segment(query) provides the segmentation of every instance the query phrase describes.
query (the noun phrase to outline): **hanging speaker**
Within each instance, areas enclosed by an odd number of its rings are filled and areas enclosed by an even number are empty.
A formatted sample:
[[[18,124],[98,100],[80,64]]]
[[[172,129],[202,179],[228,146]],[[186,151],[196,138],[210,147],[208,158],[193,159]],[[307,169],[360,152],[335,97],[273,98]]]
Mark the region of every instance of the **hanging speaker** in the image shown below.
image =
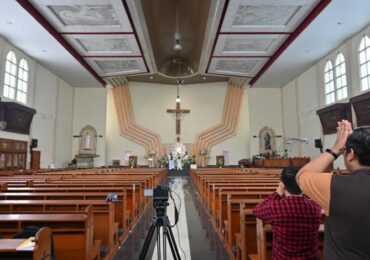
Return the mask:
[[[31,139],[31,146],[30,144],[31,148],[37,148],[38,144],[38,139]]]

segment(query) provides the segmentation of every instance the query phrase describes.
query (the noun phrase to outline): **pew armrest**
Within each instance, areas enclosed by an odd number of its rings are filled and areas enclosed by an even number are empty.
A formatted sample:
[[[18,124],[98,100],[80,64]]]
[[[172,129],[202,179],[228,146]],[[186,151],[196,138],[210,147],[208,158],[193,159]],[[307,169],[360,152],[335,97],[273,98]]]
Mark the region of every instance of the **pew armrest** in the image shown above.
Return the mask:
[[[101,244],[101,240],[94,240],[92,251],[90,253],[90,259],[93,259],[100,260],[100,254]]]

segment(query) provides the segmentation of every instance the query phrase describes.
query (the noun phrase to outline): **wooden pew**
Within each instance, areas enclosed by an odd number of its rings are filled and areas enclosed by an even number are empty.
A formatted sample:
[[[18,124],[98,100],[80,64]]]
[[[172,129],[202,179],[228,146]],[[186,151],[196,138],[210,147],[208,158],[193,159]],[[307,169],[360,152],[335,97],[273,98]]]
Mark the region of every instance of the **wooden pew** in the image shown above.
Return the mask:
[[[0,232],[5,239],[11,237],[16,233],[22,231],[25,227],[32,226],[47,226],[52,230],[55,254],[58,260],[81,259],[91,260],[92,259],[100,259],[100,241],[93,239],[93,230],[94,226],[93,217],[93,210],[91,206],[87,208],[87,209],[85,214],[10,214],[0,215]]]
[[[9,187],[0,194],[0,197],[2,194],[15,193],[44,193],[59,193],[61,192],[71,194],[71,193],[82,192],[86,194],[93,192],[94,193],[98,192],[103,193],[102,196],[105,196],[109,193],[114,193],[119,194],[125,192],[126,200],[125,200],[123,196],[122,200],[126,201],[123,205],[123,212],[127,212],[123,216],[125,220],[124,223],[128,223],[121,226],[125,230],[137,219],[139,215],[144,209],[148,204],[148,202],[142,209],[139,205],[143,203],[138,202],[144,197],[143,194],[140,194],[141,191],[136,184],[124,184],[120,186],[110,187],[105,186],[99,187],[80,187],[75,185],[72,187],[60,187],[56,186],[48,187]],[[119,219],[121,219],[120,216],[117,216],[116,221],[120,223]],[[115,211],[120,215],[121,210]]]
[[[117,250],[119,245],[119,242],[123,240],[123,234],[120,239],[118,236],[118,223],[114,223],[114,203],[110,202],[106,202],[103,200],[81,200],[77,201],[73,200],[0,200],[0,214],[53,214],[66,213],[70,214],[79,213],[83,213],[90,204],[93,208],[94,231],[94,238],[101,240],[102,248],[101,254],[109,259],[113,257]]]
[[[83,205],[85,200],[98,200],[104,202],[108,194],[107,192],[84,192],[80,190],[82,192],[63,192],[62,193],[60,189],[59,192],[34,192],[10,193],[6,192],[0,193],[0,200],[59,200],[69,200],[77,202],[81,202]],[[114,221],[117,223],[120,230],[120,236],[127,235],[130,226],[129,215],[127,207],[127,202],[126,193],[123,189],[121,192],[116,192],[118,200],[113,203],[114,211]]]
[[[51,255],[51,230],[47,227],[43,227],[38,231],[33,239],[0,239],[0,259],[31,259],[35,260],[46,259],[50,259]]]
[[[240,213],[241,209],[252,209],[259,203],[263,201],[263,199],[252,199],[234,198],[230,196],[227,203],[228,204],[227,209],[227,220],[224,221],[225,225],[224,227],[225,233],[224,235],[226,243],[226,248],[232,259],[237,255],[236,234],[240,233]]]

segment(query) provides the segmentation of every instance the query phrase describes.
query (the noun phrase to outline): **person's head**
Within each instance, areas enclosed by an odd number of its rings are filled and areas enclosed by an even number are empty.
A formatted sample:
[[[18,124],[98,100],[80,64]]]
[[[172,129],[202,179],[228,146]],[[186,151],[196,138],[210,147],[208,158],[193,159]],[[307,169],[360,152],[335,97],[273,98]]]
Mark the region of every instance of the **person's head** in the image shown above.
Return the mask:
[[[284,168],[281,174],[280,180],[284,185],[287,192],[293,195],[298,195],[302,194],[302,192],[296,181],[296,176],[299,170],[298,168],[292,167],[286,167],[288,168]]]
[[[365,167],[370,167],[370,126],[362,126],[364,127],[359,127],[353,130],[353,132],[348,138],[346,144],[346,149],[344,155],[344,160],[346,167],[350,172],[358,168]]]

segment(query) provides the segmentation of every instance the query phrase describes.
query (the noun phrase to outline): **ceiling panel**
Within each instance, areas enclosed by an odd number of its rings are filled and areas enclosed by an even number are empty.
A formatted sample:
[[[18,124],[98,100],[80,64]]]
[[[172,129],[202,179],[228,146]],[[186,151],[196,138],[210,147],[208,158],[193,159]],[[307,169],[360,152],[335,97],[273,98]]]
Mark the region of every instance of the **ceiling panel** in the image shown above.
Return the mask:
[[[263,35],[251,35],[229,34],[221,34],[218,38],[214,53],[215,56],[219,56],[223,55],[228,56],[253,55],[272,55],[281,44],[289,36],[285,34]]]
[[[87,62],[96,70],[99,75],[103,77],[120,75],[124,75],[141,74],[147,72],[145,64],[142,58],[86,58]]]
[[[64,36],[74,48],[78,50],[80,54],[84,56],[99,55],[120,55],[139,56],[141,55],[140,50],[138,45],[134,34],[114,35],[89,35],[73,34],[69,34]]]
[[[210,63],[209,72],[214,74],[238,76],[251,77],[255,76],[257,72],[261,69],[268,59],[266,58],[237,58],[239,59],[231,58],[213,58]]]
[[[131,32],[133,31],[126,12],[121,0],[43,0],[32,0],[33,5],[38,9],[59,32]]]
[[[58,32],[78,53],[94,70],[101,77],[141,74],[148,72],[147,67],[142,55],[137,39],[126,10],[122,0],[32,0],[33,4],[39,11]]]
[[[228,6],[223,24],[220,32],[292,32],[297,26],[304,19],[308,12],[312,10],[319,1],[320,0],[263,0],[265,1],[257,0],[235,0],[230,2]]]
[[[256,77],[258,78],[276,58],[276,54],[280,55],[283,50],[284,43],[289,42],[290,38],[296,30],[317,6],[320,0],[234,0],[232,1],[226,1],[223,10],[224,15],[221,19],[221,25],[215,39],[214,46],[209,62],[207,73],[235,76]],[[254,82],[253,78],[250,82]]]

